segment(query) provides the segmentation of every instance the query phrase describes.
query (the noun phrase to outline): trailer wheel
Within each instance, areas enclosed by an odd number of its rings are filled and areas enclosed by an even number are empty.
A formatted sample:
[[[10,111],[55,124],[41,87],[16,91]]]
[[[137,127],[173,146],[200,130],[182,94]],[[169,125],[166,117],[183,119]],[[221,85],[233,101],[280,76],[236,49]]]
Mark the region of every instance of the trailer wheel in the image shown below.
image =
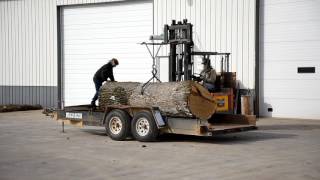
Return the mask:
[[[130,134],[130,117],[125,111],[116,109],[108,113],[105,120],[105,126],[107,134],[111,139],[119,141],[125,140]]]
[[[141,111],[143,112],[138,112],[133,118],[132,122],[131,123],[131,128],[132,134],[135,139],[139,141],[145,142],[150,141],[155,141],[157,138],[159,134],[159,131],[153,117],[151,113],[147,111]]]

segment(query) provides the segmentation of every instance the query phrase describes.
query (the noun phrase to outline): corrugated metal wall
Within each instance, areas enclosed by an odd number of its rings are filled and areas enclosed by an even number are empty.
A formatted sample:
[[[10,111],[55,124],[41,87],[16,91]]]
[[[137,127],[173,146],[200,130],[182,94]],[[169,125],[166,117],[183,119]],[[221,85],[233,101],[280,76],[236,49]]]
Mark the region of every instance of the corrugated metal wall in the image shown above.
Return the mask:
[[[0,1],[0,25],[1,37],[0,46],[1,70],[0,85],[0,104],[16,103],[23,104],[41,104],[47,106],[56,106],[57,91],[57,6],[62,5],[84,4],[89,3],[99,3],[119,0],[18,0],[16,1]],[[228,51],[232,53],[232,70],[238,72],[238,79],[242,80],[245,87],[254,88],[254,44],[255,0],[154,0],[154,24],[155,34],[161,34],[163,25],[171,22],[171,19],[181,19],[188,18],[194,25],[194,31],[195,49],[203,51]],[[164,49],[161,54],[166,55],[168,49]],[[214,66],[219,67],[219,61],[215,61]]]
[[[57,6],[64,5],[99,3],[115,1],[122,1],[120,0],[32,0],[2,0],[0,3],[0,69],[0,104],[40,104],[44,106],[57,106],[57,15]]]
[[[0,104],[41,104],[45,106],[53,106],[56,104],[57,82],[57,66],[56,15],[56,0],[17,0],[13,1],[0,1],[0,59],[0,69],[1,73],[0,78]]]
[[[124,0],[56,0],[58,6],[66,5],[70,5],[85,4],[101,3],[107,2],[120,1],[126,1]],[[130,0],[132,1],[134,0]]]
[[[208,51],[231,52],[232,71],[237,71],[237,77],[243,84],[243,88],[254,88],[255,76],[255,12],[256,0],[154,0],[154,20],[155,34],[159,34],[163,33],[163,27],[166,23],[171,24],[171,19],[182,20],[186,18],[194,25],[194,32],[193,36],[195,44],[195,51]],[[163,66],[167,63],[163,62],[160,62],[160,77],[168,78],[162,73],[166,73],[167,70],[163,70]],[[220,64],[220,59],[217,59],[211,63],[219,70]],[[199,69],[200,64],[200,60],[196,58],[195,63],[196,69]],[[161,55],[167,55],[168,51],[168,48],[164,48]],[[159,61],[165,61],[163,58]]]

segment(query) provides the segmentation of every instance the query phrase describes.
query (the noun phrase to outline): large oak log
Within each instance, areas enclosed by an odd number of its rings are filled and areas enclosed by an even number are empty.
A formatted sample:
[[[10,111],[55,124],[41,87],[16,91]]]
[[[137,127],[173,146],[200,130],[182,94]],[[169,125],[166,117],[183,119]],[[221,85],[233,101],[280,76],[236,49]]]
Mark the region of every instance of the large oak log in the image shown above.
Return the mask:
[[[202,119],[209,119],[215,111],[216,105],[209,92],[198,83],[191,81],[183,81],[181,82],[153,83],[149,84],[142,95],[141,92],[142,84],[130,82],[108,82],[102,86],[100,90],[99,105],[102,109],[108,105],[127,105],[141,107],[158,107],[164,115],[176,117],[196,117]]]

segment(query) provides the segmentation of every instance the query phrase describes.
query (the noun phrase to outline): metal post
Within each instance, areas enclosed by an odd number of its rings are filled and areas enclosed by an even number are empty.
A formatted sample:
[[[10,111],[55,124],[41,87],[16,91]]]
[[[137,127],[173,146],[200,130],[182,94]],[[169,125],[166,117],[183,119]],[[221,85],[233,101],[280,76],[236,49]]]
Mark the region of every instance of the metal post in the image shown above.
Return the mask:
[[[186,43],[185,45],[184,43],[184,80],[189,80],[193,79],[191,78],[192,74],[192,70],[191,53],[191,49],[192,47],[190,43]]]
[[[63,105],[62,105],[64,97],[63,93],[63,79],[64,75],[63,68],[63,35],[64,37],[63,32],[62,26],[63,24],[63,11],[61,7],[57,7],[57,68],[57,78],[58,82],[57,86],[58,91],[57,98],[58,98],[57,107],[60,109],[64,108],[63,107]]]
[[[229,54],[227,54],[226,57],[226,71],[229,72],[230,72],[230,68],[229,70],[230,65],[229,58]]]
[[[169,80],[170,82],[175,81],[176,81],[176,44],[170,44],[170,48],[169,63]]]
[[[62,133],[65,133],[64,128],[64,121],[62,121]]]
[[[222,55],[221,60],[221,75],[224,71],[224,59]]]
[[[260,53],[259,49],[260,37],[260,28],[259,30],[260,22],[260,0],[256,0],[256,7],[255,32],[255,101],[254,110],[255,114],[259,117],[260,111],[259,113],[259,109],[260,85],[260,80],[259,82],[260,74],[260,66],[259,61]]]

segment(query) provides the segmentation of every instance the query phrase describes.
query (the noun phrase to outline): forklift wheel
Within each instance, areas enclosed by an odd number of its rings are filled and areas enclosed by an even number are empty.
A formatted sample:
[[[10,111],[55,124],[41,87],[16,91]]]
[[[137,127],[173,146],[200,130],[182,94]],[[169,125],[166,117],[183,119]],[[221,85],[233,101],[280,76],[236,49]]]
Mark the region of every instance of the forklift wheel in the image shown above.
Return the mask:
[[[131,123],[131,128],[132,134],[135,139],[139,141],[146,142],[151,141],[155,141],[157,138],[159,134],[159,131],[153,117],[151,113],[147,111],[143,111],[136,114],[135,114]]]
[[[130,134],[130,116],[125,111],[116,109],[108,113],[105,119],[105,124],[106,132],[109,137],[114,140],[121,141],[126,139]]]

